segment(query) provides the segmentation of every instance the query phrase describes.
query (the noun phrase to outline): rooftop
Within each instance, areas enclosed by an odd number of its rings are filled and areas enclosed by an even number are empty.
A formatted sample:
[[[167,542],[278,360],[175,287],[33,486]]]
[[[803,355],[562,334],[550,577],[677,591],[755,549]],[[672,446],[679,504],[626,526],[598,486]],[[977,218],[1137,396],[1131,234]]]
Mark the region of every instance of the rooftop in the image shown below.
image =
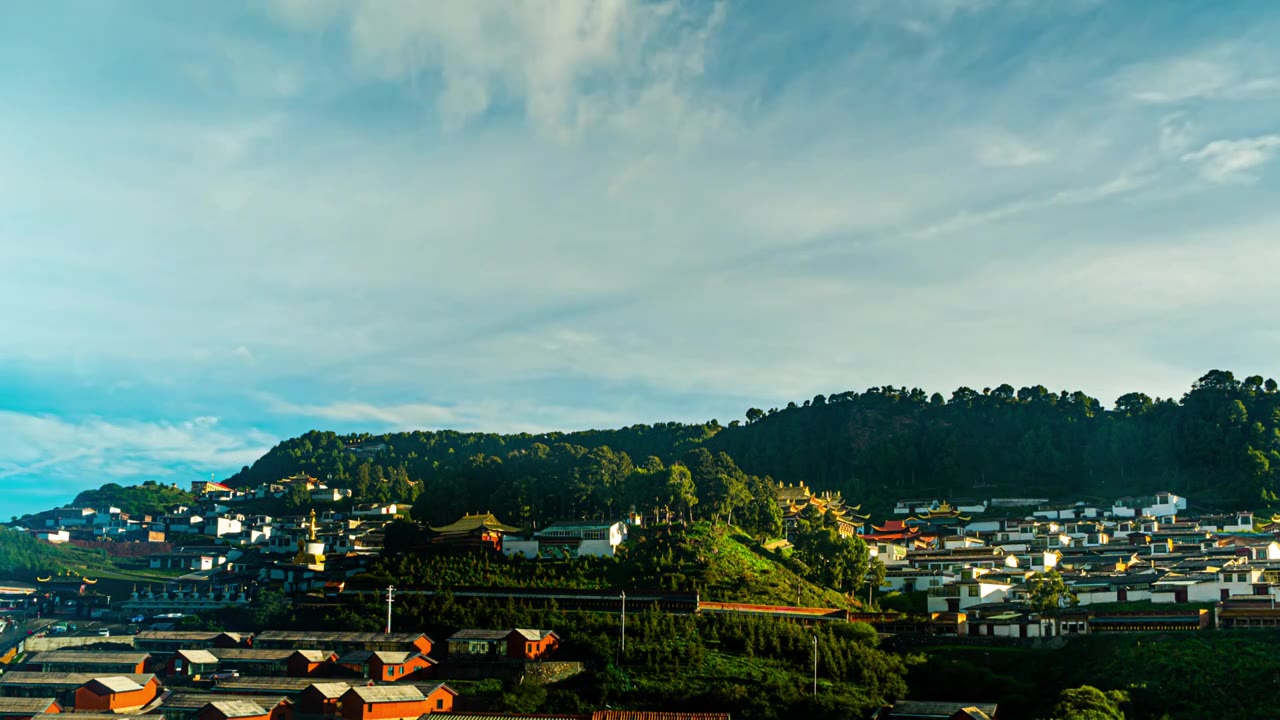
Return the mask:
[[[36,714],[43,713],[55,704],[55,699],[51,697],[43,698],[0,697],[0,713],[7,714]]]
[[[113,651],[101,652],[62,650],[35,653],[27,661],[32,664],[122,664],[137,665],[145,662],[151,656],[145,652]]]
[[[183,658],[188,662],[195,664],[216,664],[218,661],[218,657],[207,650],[197,649],[191,650],[183,649],[174,654]]]
[[[347,693],[354,693],[363,703],[370,704],[393,702],[408,702],[421,701],[425,699],[425,695],[415,686],[375,686],[371,687],[353,687]]]
[[[426,636],[422,633],[403,632],[397,633],[334,631],[327,632],[270,630],[258,633],[253,636],[254,641],[315,641],[339,643],[346,642],[414,642]]]
[[[315,689],[321,696],[327,699],[335,699],[346,693],[352,687],[344,682],[324,682],[322,683],[313,683],[310,687]]]
[[[111,676],[96,678],[85,684],[99,686],[112,693],[132,692],[143,689],[143,685],[127,677],[121,676]]]
[[[253,701],[237,699],[215,701],[208,704],[214,708],[227,718],[238,718],[259,717],[267,714],[266,710]]]
[[[30,671],[9,671],[0,676],[0,686],[47,686],[53,688],[77,688],[101,676],[91,673],[34,672]],[[153,674],[125,674],[116,676],[126,678],[141,686],[146,684],[155,678]]]
[[[239,696],[222,693],[215,694],[208,693],[174,692],[164,699],[162,707],[166,709],[185,710],[198,710],[214,702],[237,701],[249,701],[265,708],[272,708],[285,701],[285,697],[257,696],[246,695]]]

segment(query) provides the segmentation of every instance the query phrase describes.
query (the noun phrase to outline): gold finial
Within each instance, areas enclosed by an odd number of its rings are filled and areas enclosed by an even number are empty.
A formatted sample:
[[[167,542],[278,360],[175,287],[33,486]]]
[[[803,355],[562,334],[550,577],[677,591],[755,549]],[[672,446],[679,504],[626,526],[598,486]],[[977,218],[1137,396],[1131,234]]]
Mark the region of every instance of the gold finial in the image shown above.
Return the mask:
[[[310,512],[310,521],[309,536],[311,541],[316,541],[316,515],[313,507]]]

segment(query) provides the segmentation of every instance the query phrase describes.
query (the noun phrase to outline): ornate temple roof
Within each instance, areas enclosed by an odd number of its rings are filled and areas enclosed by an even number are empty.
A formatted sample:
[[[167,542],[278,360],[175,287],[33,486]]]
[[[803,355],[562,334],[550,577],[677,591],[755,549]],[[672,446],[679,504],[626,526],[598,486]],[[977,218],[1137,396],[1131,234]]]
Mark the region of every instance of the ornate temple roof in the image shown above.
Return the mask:
[[[441,527],[430,527],[431,531],[446,535],[455,535],[468,534],[483,530],[487,530],[505,533],[519,532],[520,528],[507,525],[498,520],[492,513],[477,514],[466,514],[460,519],[452,524]]]

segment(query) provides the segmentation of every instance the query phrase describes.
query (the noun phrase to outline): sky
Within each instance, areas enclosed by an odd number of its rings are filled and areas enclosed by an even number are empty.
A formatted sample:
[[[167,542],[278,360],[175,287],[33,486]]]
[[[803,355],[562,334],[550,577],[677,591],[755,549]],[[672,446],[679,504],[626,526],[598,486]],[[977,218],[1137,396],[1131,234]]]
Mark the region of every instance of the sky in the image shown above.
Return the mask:
[[[0,7],[0,517],[61,505],[87,486],[228,476],[281,440],[312,429],[537,431],[740,418],[746,409],[887,384],[941,391],[1006,383],[1085,391],[1108,403],[1129,390],[1176,398],[1211,367],[1273,376],[1280,347],[1275,270],[1280,259],[1280,5],[1228,0],[1146,3],[1099,0],[855,0],[800,2],[476,0],[271,0],[176,3],[48,0]]]

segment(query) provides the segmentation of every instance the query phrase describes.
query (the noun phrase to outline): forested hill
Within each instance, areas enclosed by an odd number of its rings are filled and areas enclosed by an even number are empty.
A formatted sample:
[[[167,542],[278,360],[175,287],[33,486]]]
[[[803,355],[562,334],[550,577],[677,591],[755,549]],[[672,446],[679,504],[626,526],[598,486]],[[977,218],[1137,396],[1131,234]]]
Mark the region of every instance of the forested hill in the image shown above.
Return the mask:
[[[749,409],[743,422],[693,424],[669,423],[592,432],[506,435],[444,431],[351,436],[314,432],[284,442],[229,480],[237,486],[269,482],[302,471],[354,488],[361,498],[406,500],[430,489],[433,509],[443,517],[462,510],[507,509],[517,514],[586,514],[616,512],[632,502],[672,501],[670,466],[675,462],[693,469],[694,512],[731,511],[737,486],[725,487],[719,476],[727,474],[759,493],[766,478],[840,491],[852,501],[880,501],[904,495],[940,493],[952,496],[1033,495],[1056,497],[1083,495],[1110,497],[1169,489],[1215,504],[1256,506],[1274,498],[1280,479],[1280,394],[1275,381],[1254,375],[1238,381],[1231,372],[1213,370],[1199,379],[1181,399],[1158,399],[1136,392],[1123,395],[1112,408],[1082,393],[1003,385],[978,391],[963,387],[946,396],[917,389],[885,387],[818,397],[780,409]],[[386,446],[360,458],[348,450],[349,445]]]

